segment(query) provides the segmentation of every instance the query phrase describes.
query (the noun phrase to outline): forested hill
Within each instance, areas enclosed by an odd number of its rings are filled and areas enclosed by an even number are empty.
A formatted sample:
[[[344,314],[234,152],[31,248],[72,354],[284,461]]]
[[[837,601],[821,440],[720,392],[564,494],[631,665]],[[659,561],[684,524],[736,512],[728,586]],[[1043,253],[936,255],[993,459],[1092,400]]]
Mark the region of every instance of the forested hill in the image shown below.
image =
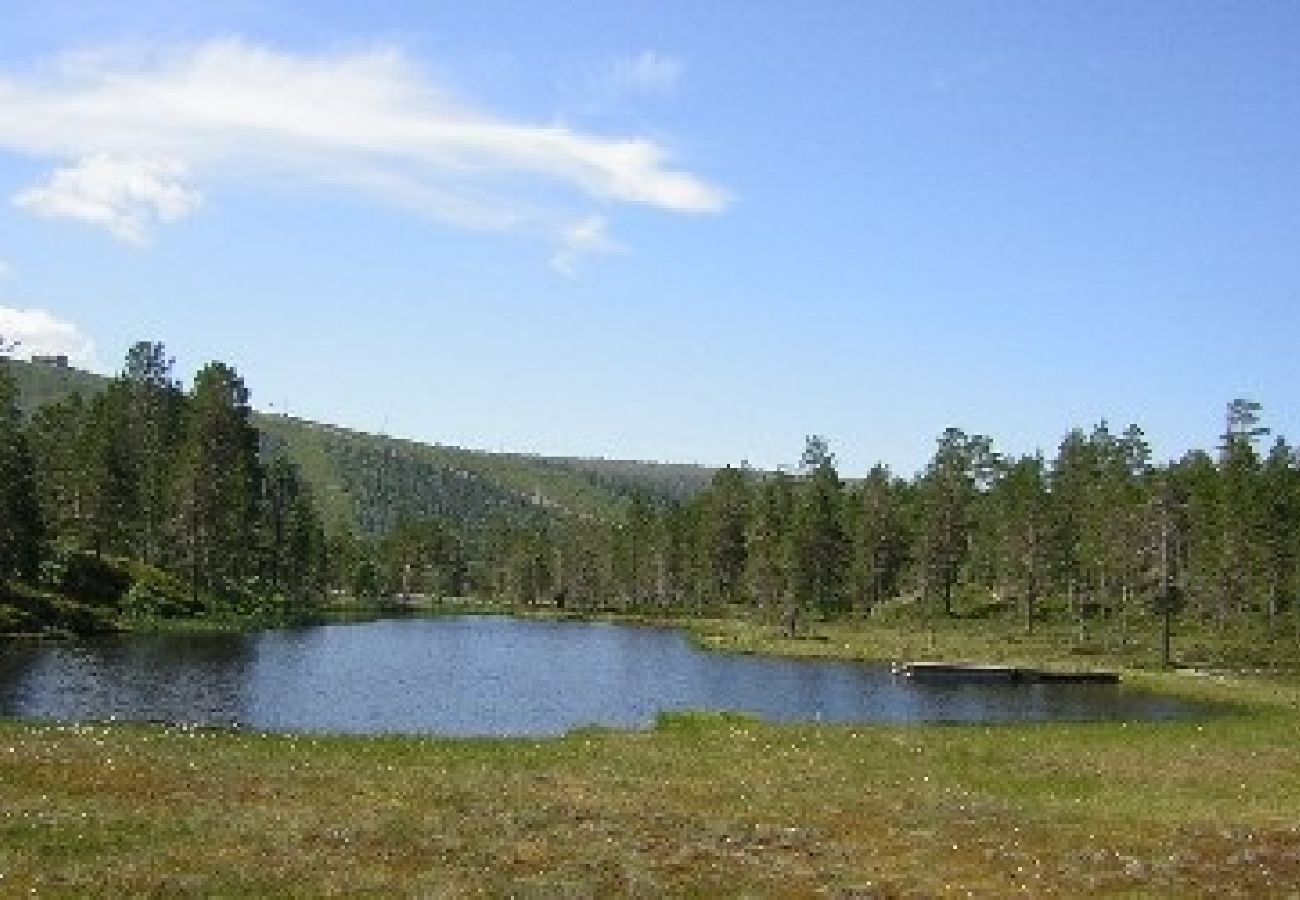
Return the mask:
[[[18,385],[20,409],[28,415],[41,406],[58,401],[71,394],[76,393],[86,396],[99,392],[106,385],[107,379],[102,376],[74,368],[49,364],[27,362],[1,357],[0,365],[7,364]]]
[[[269,445],[284,449],[309,481],[327,524],[368,536],[381,536],[403,517],[414,519],[438,518],[471,528],[501,516],[520,522],[534,521],[560,512],[579,517],[609,518],[617,516],[631,495],[638,492],[653,498],[684,500],[707,485],[714,471],[702,466],[631,461],[547,457],[479,451],[386,437],[280,415],[256,414],[253,421]],[[76,392],[86,396],[104,389],[108,378],[69,367],[8,359],[6,363],[19,386],[21,407],[28,415],[38,407]]]
[[[716,472],[715,468],[692,464],[616,460],[599,458],[545,457],[523,457],[543,464],[576,470],[583,474],[595,484],[622,494],[631,489],[641,490],[651,496],[680,501],[687,500],[709,487]]]

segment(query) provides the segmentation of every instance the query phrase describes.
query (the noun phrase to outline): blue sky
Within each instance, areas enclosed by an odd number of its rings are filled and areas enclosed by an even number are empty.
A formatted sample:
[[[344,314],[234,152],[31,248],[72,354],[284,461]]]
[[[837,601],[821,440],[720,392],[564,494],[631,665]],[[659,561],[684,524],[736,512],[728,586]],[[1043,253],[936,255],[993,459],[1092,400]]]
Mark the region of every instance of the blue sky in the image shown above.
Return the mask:
[[[133,339],[163,339],[186,375],[210,358],[234,363],[260,406],[367,430],[486,449],[771,466],[797,459],[805,433],[824,433],[849,474],[882,459],[909,476],[924,463],[944,426],[990,434],[1006,452],[1052,451],[1066,429],[1102,419],[1142,424],[1160,457],[1213,444],[1227,400],[1241,395],[1264,403],[1266,424],[1300,440],[1300,362],[1300,3],[571,2],[353,3],[0,2],[0,331],[111,372]]]

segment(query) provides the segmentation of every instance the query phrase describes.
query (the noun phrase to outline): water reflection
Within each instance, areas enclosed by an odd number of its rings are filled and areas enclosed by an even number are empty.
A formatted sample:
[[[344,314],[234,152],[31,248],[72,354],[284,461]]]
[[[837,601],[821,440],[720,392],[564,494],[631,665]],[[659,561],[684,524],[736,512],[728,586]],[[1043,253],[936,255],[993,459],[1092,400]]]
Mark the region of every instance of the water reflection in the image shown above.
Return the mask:
[[[141,635],[132,638],[71,643],[23,644],[7,647],[3,657],[10,662],[0,667],[0,713],[70,721],[116,718],[232,724],[239,721],[248,686],[238,676],[248,662],[250,647],[241,636],[174,636]]]
[[[69,721],[113,718],[243,726],[266,730],[366,733],[396,732],[459,735],[547,735],[590,724],[627,728],[647,727],[660,711],[694,709],[743,711],[774,721],[978,722],[1169,718],[1205,714],[1205,710],[1181,701],[1095,684],[921,684],[891,676],[886,667],[699,652],[679,632],[660,628],[517,620],[501,617],[458,617],[430,619],[408,618],[217,636],[137,635],[74,643],[0,643],[0,715]]]

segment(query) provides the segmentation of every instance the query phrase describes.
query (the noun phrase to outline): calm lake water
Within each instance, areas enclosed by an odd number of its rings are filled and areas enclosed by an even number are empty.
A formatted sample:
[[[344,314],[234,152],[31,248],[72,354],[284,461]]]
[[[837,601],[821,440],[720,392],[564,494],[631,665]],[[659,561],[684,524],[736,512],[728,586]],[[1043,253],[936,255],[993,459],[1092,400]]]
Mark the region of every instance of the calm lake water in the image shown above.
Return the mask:
[[[470,616],[388,619],[361,624],[325,625],[238,635],[131,635],[69,643],[0,642],[0,716],[69,721],[116,719],[241,726],[268,731],[477,735],[555,735],[586,724],[643,729],[662,711],[695,709],[743,711],[772,721],[991,722],[1070,720],[1145,720],[1204,715],[1206,710],[1184,702],[1105,685],[921,684],[892,676],[887,667],[696,651],[680,631],[658,628]]]

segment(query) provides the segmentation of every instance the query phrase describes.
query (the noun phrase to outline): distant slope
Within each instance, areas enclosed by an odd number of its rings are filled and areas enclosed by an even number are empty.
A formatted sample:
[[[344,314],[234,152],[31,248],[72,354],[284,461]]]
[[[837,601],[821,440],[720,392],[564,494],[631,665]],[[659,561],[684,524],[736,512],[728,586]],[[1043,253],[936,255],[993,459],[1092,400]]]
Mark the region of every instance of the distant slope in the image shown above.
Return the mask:
[[[0,365],[9,365],[9,370],[18,383],[21,408],[28,414],[43,405],[60,400],[74,393],[89,396],[101,391],[107,380],[102,376],[74,368],[15,360],[3,360]]]
[[[622,493],[633,489],[642,491],[654,497],[681,501],[686,500],[709,486],[717,469],[696,464],[614,460],[613,459],[558,457],[554,458],[538,458],[546,464],[567,467],[581,472],[593,483]]]
[[[499,516],[515,521],[534,521],[558,514],[606,518],[618,515],[624,499],[618,491],[594,485],[578,472],[521,457],[485,453],[373,435],[281,416],[260,415],[256,423],[273,445],[283,446],[314,486],[332,522],[351,525],[364,534],[382,534],[403,518],[444,518],[472,528]]]
[[[402,518],[439,517],[473,528],[501,515],[515,521],[534,521],[557,515],[599,518],[617,518],[631,493],[639,491],[659,499],[683,500],[709,483],[713,470],[701,466],[594,459],[558,458],[478,451],[391,438],[285,416],[257,413],[254,420],[269,448],[280,449],[295,461],[311,484],[330,526],[370,535],[381,535]],[[12,360],[6,362],[18,383],[25,412],[73,393],[89,395],[103,389],[109,379],[76,369]]]

